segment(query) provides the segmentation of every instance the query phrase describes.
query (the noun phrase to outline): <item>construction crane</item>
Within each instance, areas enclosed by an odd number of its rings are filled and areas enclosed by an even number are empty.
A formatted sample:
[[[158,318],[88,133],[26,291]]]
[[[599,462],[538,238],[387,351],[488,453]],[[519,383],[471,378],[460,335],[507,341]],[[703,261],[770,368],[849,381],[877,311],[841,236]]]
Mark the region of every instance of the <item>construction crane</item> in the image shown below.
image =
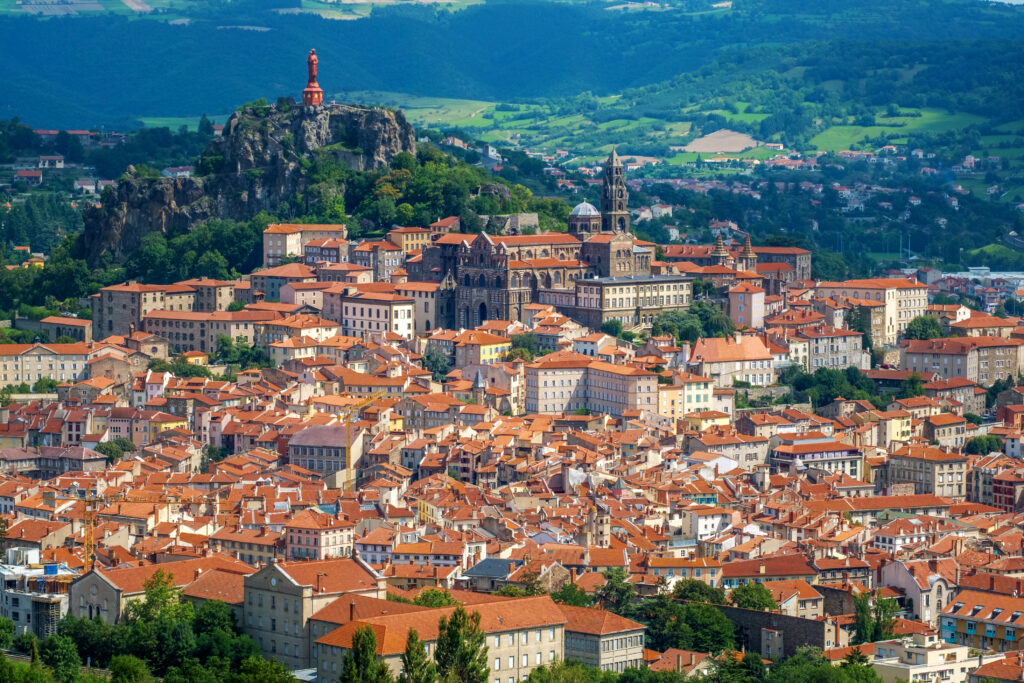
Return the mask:
[[[387,395],[386,391],[381,390],[372,393],[360,400],[339,410],[337,417],[345,423],[346,447],[346,469],[351,470],[354,464],[352,460],[352,445],[355,435],[354,422],[358,420],[361,411]],[[346,491],[353,491],[355,484],[355,476],[353,475],[346,485]]]

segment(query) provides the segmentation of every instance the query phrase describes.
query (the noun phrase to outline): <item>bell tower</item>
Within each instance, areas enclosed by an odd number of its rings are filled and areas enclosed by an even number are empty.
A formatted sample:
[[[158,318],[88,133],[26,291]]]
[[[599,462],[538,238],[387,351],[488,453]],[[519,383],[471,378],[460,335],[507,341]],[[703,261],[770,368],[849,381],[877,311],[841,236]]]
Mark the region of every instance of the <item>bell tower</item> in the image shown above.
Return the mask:
[[[324,95],[322,90],[317,83],[318,59],[315,49],[311,49],[307,60],[308,82],[302,94],[303,103],[308,106],[317,106],[322,104]]]
[[[602,230],[606,232],[618,231],[623,232],[629,232],[630,218],[628,210],[628,193],[625,182],[623,165],[614,148],[604,164],[604,169],[601,204],[602,222]]]

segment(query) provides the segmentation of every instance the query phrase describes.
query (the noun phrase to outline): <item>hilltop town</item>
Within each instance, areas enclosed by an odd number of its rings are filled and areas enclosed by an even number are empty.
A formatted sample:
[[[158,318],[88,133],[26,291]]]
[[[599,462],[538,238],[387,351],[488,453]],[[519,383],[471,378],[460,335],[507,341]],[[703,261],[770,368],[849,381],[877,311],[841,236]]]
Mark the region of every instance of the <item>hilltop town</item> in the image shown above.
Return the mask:
[[[874,182],[638,178],[614,148],[576,189],[548,164],[539,172],[576,197],[572,206],[504,180],[500,151],[474,167],[418,140],[401,111],[324,102],[312,50],[302,102],[248,103],[231,117],[192,167],[132,168],[107,188],[75,187],[72,208],[27,192],[4,215],[81,210],[82,231],[36,253],[19,243],[0,274],[12,320],[0,328],[0,642],[0,680],[230,681],[552,683],[556,681],[754,683],[790,681],[1021,681],[1024,669],[1015,633],[1024,612],[1024,382],[1024,274],[977,267],[964,272],[917,262],[908,240],[882,272],[854,279],[839,254],[751,234],[747,214],[769,210],[768,202],[698,224],[695,197],[757,201],[787,194],[855,222],[891,213],[904,223],[939,222],[960,209],[958,191],[925,193]],[[65,157],[45,153],[24,178],[61,177]],[[927,156],[895,149],[852,162],[889,167]],[[965,195],[964,214],[981,210]]]
[[[397,675],[413,627],[430,653],[442,637],[437,623],[457,605],[480,614],[495,680],[519,680],[565,659],[614,673],[638,667],[698,676],[720,672],[725,651],[743,650],[770,667],[811,645],[838,664],[856,651],[882,680],[1017,680],[1023,668],[1014,643],[1024,559],[1022,442],[1024,325],[996,309],[1019,294],[1012,282],[992,278],[984,284],[912,269],[873,279],[826,281],[812,277],[813,253],[802,248],[757,246],[733,225],[717,225],[715,243],[660,245],[635,237],[623,161],[612,151],[601,171],[600,208],[584,201],[570,211],[567,233],[524,228],[522,215],[504,216],[494,232],[463,233],[457,216],[423,227],[393,227],[380,239],[350,239],[346,224],[270,224],[263,233],[262,267],[236,280],[196,278],[164,285],[125,281],[90,296],[91,318],[54,316],[17,322],[61,343],[0,344],[0,508],[5,520],[2,611],[17,633],[49,638],[71,617],[123,623],[160,578],[200,611],[206,603],[225,603],[261,656],[311,680],[334,681],[367,625],[376,634],[377,654]],[[955,292],[977,296],[981,307],[933,302]]]

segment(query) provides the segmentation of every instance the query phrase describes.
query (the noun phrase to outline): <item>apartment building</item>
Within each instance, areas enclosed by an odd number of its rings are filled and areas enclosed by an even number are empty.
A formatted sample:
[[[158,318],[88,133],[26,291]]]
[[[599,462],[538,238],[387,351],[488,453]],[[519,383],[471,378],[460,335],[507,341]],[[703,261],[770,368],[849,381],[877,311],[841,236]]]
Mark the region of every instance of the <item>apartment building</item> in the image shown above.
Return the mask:
[[[155,310],[192,311],[196,301],[196,290],[184,284],[164,285],[145,285],[130,281],[104,288],[90,297],[94,336],[101,339],[111,335],[125,336],[141,326],[141,322],[148,313]]]
[[[925,438],[943,448],[962,448],[968,439],[967,421],[964,417],[950,413],[943,413],[925,418],[922,427],[922,433]]]
[[[251,310],[204,312],[155,310],[148,313],[141,323],[144,331],[167,339],[175,352],[198,351],[213,353],[216,349],[216,342],[219,335],[225,335],[234,340],[242,338],[250,345],[257,343],[261,329],[260,324],[277,319],[279,315],[272,311],[257,311]]]
[[[771,593],[782,614],[805,619],[817,619],[824,616],[824,597],[806,581],[801,579],[790,580],[770,581],[763,584]]]
[[[317,278],[315,268],[299,263],[289,263],[254,272],[250,277],[251,287],[254,292],[262,292],[266,301],[280,301],[281,289],[285,284],[316,282]]]
[[[470,365],[491,365],[503,361],[511,348],[511,338],[475,330],[468,330],[459,334],[454,338],[455,350],[455,367],[462,367]]]
[[[729,303],[728,312],[730,319],[740,328],[746,327],[758,329],[764,326],[765,308],[764,302],[765,294],[765,289],[749,283],[742,283],[728,290]]]
[[[555,352],[525,366],[526,384],[526,411],[555,414],[568,413],[580,409],[620,416],[627,410],[657,410],[658,387],[656,374],[636,367],[615,365],[580,354],[569,352]]]
[[[341,323],[343,334],[350,336],[363,336],[371,332],[378,333],[390,332],[410,340],[415,334],[415,299],[401,294],[376,291],[359,291],[354,287],[340,284],[323,291],[324,308],[321,312],[326,319]]]
[[[177,283],[191,288],[194,292],[194,301],[192,310],[200,312],[219,311],[227,311],[234,299],[235,282],[218,280],[210,278],[196,278]]]
[[[565,617],[565,646],[564,659],[581,662],[585,665],[605,671],[621,672],[628,668],[639,668],[645,665],[644,655],[645,625],[604,610],[560,605],[560,609]]]
[[[335,557],[347,557],[352,555],[354,523],[338,515],[333,515],[310,509],[298,513],[287,522],[284,528],[284,536],[287,557],[294,560],[309,559],[319,560]]]
[[[712,410],[713,392],[713,387],[711,378],[687,372],[678,372],[673,375],[672,384],[658,384],[658,413],[674,420],[679,420],[689,413]]]
[[[491,679],[503,683],[517,683],[527,678],[534,668],[562,659],[565,653],[565,627],[567,620],[560,607],[545,596],[473,604],[465,608],[468,613],[480,613],[480,626],[486,636]],[[352,639],[357,629],[366,626],[372,628],[377,635],[378,653],[396,676],[401,670],[401,659],[409,629],[415,628],[429,655],[434,656],[439,629],[439,618],[450,615],[456,608],[446,607],[412,613],[390,614],[351,621],[315,641],[316,654],[314,658],[320,683],[333,683],[342,669],[345,656],[352,647]]]
[[[817,468],[832,472],[843,472],[855,478],[863,471],[862,463],[863,457],[857,447],[838,441],[834,438],[826,436],[819,432],[808,432],[797,434],[779,434],[778,437],[781,442],[772,449],[770,459],[773,471],[786,472],[793,470],[798,472],[811,468]]]
[[[821,282],[816,288],[818,296],[832,298],[870,299],[885,304],[884,325],[880,338],[872,339],[876,345],[895,345],[912,319],[925,314],[928,305],[927,286],[914,280],[895,278],[877,278],[871,279],[850,280],[841,282]]]
[[[403,265],[405,258],[405,253],[402,248],[386,240],[363,242],[351,250],[351,259],[354,264],[371,268],[376,282],[387,282],[391,280],[391,274]]]
[[[591,329],[599,329],[603,323],[609,320],[619,320],[627,330],[639,327],[650,328],[657,314],[666,311],[684,311],[689,309],[692,301],[692,277],[680,275],[623,275],[574,280],[572,289],[560,289],[557,282],[554,289],[545,288],[538,291],[538,303],[553,305],[559,311]]]
[[[648,557],[648,573],[660,579],[664,578],[669,587],[679,580],[693,579],[698,580],[712,587],[720,586],[721,581],[722,563],[718,560],[713,558],[667,557]]]
[[[431,245],[431,231],[427,229],[416,227],[398,227],[387,232],[385,236],[387,241],[397,246],[407,255],[415,251],[423,249]]]
[[[699,338],[691,348],[689,360],[690,369],[700,375],[711,378],[715,388],[725,388],[733,386],[736,381],[743,381],[756,386],[767,386],[776,381],[775,358],[771,351],[759,337],[737,333],[733,336],[722,338]]]
[[[346,226],[339,224],[270,224],[263,232],[263,266],[268,268],[279,265],[285,257],[302,257],[305,245],[313,240],[330,239],[346,240],[347,236]]]
[[[880,471],[878,484],[883,487],[899,484],[914,484],[914,494],[933,494],[961,500],[965,498],[967,489],[967,466],[969,458],[958,453],[953,453],[933,446],[908,445],[890,452],[887,465]]]
[[[962,589],[942,610],[939,618],[941,638],[946,642],[958,644],[981,650],[991,650],[1002,652],[1021,649],[1017,631],[1024,631],[1024,597]]]
[[[759,246],[752,249],[757,258],[757,263],[761,265],[766,264],[786,264],[792,269],[796,280],[806,280],[812,277],[811,261],[812,257],[810,250],[794,247],[783,247]]]
[[[284,545],[281,533],[271,531],[265,527],[261,529],[252,529],[239,526],[224,526],[216,531],[210,538],[212,547],[217,550],[224,552],[254,567],[262,566],[272,562],[284,559]]]
[[[446,312],[438,309],[438,292],[442,284],[438,282],[407,282],[395,285],[395,293],[412,299],[414,303],[414,312],[413,316],[415,325],[414,335],[424,335],[435,329],[447,316]],[[445,304],[451,306],[450,302]]]
[[[307,469],[323,476],[334,474],[341,484],[353,482],[363,454],[365,430],[347,425],[334,424],[310,426],[296,433],[288,442],[288,462]]]
[[[347,240],[331,238],[326,238],[308,241],[303,247],[303,263],[311,267],[321,263],[335,264],[348,262],[349,244]]]
[[[885,683],[896,683],[900,681],[940,681],[944,683],[967,683],[969,674],[976,667],[1002,660],[1005,655],[974,653],[968,646],[943,642],[935,631],[913,633],[904,638],[876,642],[870,666]]]
[[[989,385],[997,379],[1004,379],[1009,375],[1015,376],[1023,370],[1024,355],[1021,350],[1024,340],[998,337],[972,337],[968,338],[947,338],[927,340],[907,340],[901,347],[900,369],[918,372],[930,372],[937,375],[936,379],[963,378],[982,385]]]
[[[241,630],[256,641],[264,657],[276,660],[293,670],[311,667],[313,660],[310,645],[309,619],[314,614],[344,595],[360,595],[377,598],[385,597],[385,581],[358,558],[329,559],[275,562],[244,578],[243,622],[239,625]]]
[[[871,353],[863,349],[863,334],[856,331],[821,325],[809,327],[805,327],[795,332],[793,336],[807,341],[807,371],[813,373],[819,368],[842,369],[852,366],[862,370],[868,370],[871,366]]]
[[[117,348],[106,344],[77,342],[61,344],[0,344],[0,388],[25,383],[31,385],[40,379],[46,378],[64,382],[77,382],[89,378],[89,362],[109,354],[117,354]]]

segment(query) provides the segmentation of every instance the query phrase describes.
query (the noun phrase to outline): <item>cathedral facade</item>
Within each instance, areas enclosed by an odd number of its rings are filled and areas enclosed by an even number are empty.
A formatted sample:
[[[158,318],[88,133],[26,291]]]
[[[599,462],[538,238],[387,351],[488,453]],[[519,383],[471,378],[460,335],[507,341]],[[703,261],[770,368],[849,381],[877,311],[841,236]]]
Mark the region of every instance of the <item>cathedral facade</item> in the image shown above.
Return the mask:
[[[628,278],[650,276],[653,249],[639,244],[629,230],[628,194],[621,161],[614,150],[605,162],[600,211],[586,201],[575,207],[569,216],[567,233],[552,232],[533,235],[494,236],[484,233],[476,234],[450,233],[442,235],[418,257],[409,260],[406,265],[410,280],[441,281],[437,305],[437,325],[451,328],[471,328],[489,319],[522,320],[526,305],[541,301],[541,292],[575,292],[578,283],[603,278]]]

